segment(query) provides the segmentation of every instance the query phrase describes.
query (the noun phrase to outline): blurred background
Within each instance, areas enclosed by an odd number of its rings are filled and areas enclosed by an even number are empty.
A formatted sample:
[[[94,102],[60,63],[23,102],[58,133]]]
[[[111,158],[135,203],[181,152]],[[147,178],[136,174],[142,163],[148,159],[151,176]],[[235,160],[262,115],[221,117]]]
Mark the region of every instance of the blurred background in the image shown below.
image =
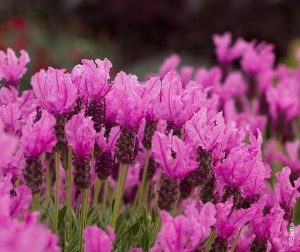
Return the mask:
[[[39,69],[49,66],[62,67],[70,69],[83,58],[109,58],[113,63],[115,72],[121,69],[137,74],[141,78],[147,72],[155,72],[165,57],[175,52],[183,57],[183,63],[198,65],[202,64],[209,65],[214,63],[214,55],[211,37],[212,33],[223,33],[230,30],[235,38],[241,36],[249,40],[254,38],[267,41],[274,44],[279,61],[283,61],[293,64],[292,53],[299,43],[298,38],[300,34],[300,0],[294,0],[151,0],[8,0],[0,0],[0,49],[5,50],[7,46],[16,50],[25,49],[30,53],[31,62],[28,76]]]

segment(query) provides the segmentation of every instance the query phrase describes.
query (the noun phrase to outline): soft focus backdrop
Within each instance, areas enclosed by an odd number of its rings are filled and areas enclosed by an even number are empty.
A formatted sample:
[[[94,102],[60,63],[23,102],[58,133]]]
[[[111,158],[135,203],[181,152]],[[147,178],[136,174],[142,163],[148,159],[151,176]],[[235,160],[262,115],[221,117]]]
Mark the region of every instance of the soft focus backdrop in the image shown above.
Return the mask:
[[[300,34],[300,1],[296,0],[229,0],[225,1],[215,0],[117,0],[110,1],[95,0],[0,0],[0,49],[10,47],[16,50],[27,49],[31,57],[31,62],[28,77],[33,72],[50,65],[60,67],[70,68],[79,62],[81,58],[99,58],[108,57],[113,63],[115,72],[121,69],[134,72],[142,78],[147,71],[156,71],[162,60],[170,54],[175,52],[181,55],[185,64],[213,64],[214,58],[211,37],[212,33],[223,33],[230,30],[235,38],[241,35],[248,40],[255,38],[273,43],[280,61],[291,64],[294,62],[292,55],[298,44],[297,40]],[[25,77],[24,88],[28,81]]]

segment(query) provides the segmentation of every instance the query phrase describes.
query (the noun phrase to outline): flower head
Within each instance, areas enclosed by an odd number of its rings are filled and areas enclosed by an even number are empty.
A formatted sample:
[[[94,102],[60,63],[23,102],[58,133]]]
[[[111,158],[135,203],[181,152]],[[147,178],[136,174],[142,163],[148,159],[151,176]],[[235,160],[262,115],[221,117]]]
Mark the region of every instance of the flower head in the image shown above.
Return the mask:
[[[108,230],[108,234],[101,229],[99,229],[95,224],[94,226],[90,226],[85,229],[83,234],[84,238],[84,251],[87,252],[111,252],[112,250],[112,244],[115,238],[115,234],[112,228],[108,226],[107,228]]]
[[[266,178],[270,177],[270,167],[262,163],[261,150],[260,151],[262,140],[261,134],[257,139],[252,135],[250,138],[250,146],[241,145],[238,147],[234,147],[229,153],[225,160],[216,167],[215,171],[217,175],[217,179],[222,185],[223,183],[233,188],[240,188],[243,196],[246,197],[251,198],[258,194],[262,188],[264,188]]]
[[[93,126],[93,122],[90,117],[85,117],[83,113],[82,112],[78,114],[73,116],[68,122],[65,127],[66,137],[68,143],[72,148],[75,154],[83,160],[86,160],[91,153],[93,149],[95,141],[95,137],[96,133]]]
[[[51,152],[56,143],[56,137],[54,133],[55,119],[51,114],[44,110],[42,113],[41,119],[35,123],[35,113],[31,114],[25,126],[23,127],[22,132],[21,143],[24,149],[26,154],[32,158],[38,158],[42,153],[47,152]]]
[[[79,90],[86,96],[90,99],[100,100],[102,98],[110,91],[111,85],[108,85],[108,79],[110,78],[109,73],[110,69],[112,66],[111,62],[105,58],[104,60],[96,59],[95,61],[86,59],[82,60],[82,64],[74,67],[72,71],[72,77],[73,81],[77,84]]]
[[[151,252],[186,252],[193,251],[199,243],[200,244],[209,236],[211,227],[215,222],[215,208],[211,203],[207,203],[199,210],[196,206],[192,205],[187,208],[185,215],[180,215],[173,218],[168,212],[164,211],[161,212],[162,222],[162,227],[158,235],[158,237],[154,245],[151,250]]]
[[[231,45],[232,41],[232,37],[230,33],[228,32],[227,32],[222,35],[218,35],[218,34],[213,35],[213,42],[216,48],[215,47],[215,52],[218,60],[221,65],[227,65],[231,63],[234,60],[240,57],[245,50],[248,46],[247,42],[241,39],[236,42],[232,47]]]
[[[152,142],[152,152],[154,156],[156,162],[160,164],[162,171],[170,177],[174,179],[181,178],[185,176],[194,169],[198,166],[197,162],[192,159],[191,154],[192,149],[192,145],[188,144],[181,140],[176,136],[170,136],[172,135],[167,136],[161,133],[157,132],[154,135]]]
[[[201,147],[205,150],[212,153],[215,159],[219,159],[222,158],[222,153],[225,149],[227,144],[228,138],[226,135],[226,126],[221,112],[214,116],[209,119],[207,108],[202,108],[199,112],[194,115],[186,124],[185,128],[185,132],[186,140],[192,142],[196,148]]]
[[[42,70],[34,75],[31,80],[31,84],[34,92],[38,100],[38,104],[43,108],[53,115],[64,114],[70,112],[73,108],[77,98],[77,90],[75,84],[71,80],[70,74],[66,73],[64,69],[56,69],[49,67],[47,71]]]
[[[144,106],[143,101],[139,93],[140,85],[137,80],[137,77],[133,75],[128,75],[123,72],[119,72],[114,81],[113,87],[106,97],[106,120],[115,123],[124,128],[131,130],[138,128],[144,116]]]
[[[19,58],[18,59],[15,53],[12,49],[8,48],[6,54],[2,51],[0,51],[0,77],[6,81],[6,82],[15,86],[19,85],[18,84],[18,80],[24,75],[27,70],[26,66],[29,62],[30,60],[27,52],[23,50],[21,50],[20,54],[21,54]]]

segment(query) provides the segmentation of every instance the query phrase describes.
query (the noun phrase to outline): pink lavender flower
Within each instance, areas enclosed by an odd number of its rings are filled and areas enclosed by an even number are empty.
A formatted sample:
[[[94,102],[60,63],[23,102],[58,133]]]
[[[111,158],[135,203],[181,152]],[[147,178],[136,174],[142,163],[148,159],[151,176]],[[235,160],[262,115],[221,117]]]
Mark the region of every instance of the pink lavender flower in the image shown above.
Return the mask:
[[[26,252],[30,247],[30,251],[35,252],[57,252],[61,251],[58,245],[58,237],[45,227],[38,222],[37,217],[37,213],[24,215],[24,221],[20,222],[16,220],[10,219],[0,222],[0,241],[1,251],[6,252]],[[31,242],[35,239],[34,243]]]
[[[241,39],[237,41],[234,45],[231,45],[232,41],[232,37],[230,33],[228,32],[227,32],[222,35],[218,35],[218,34],[213,35],[213,40],[215,47],[215,51],[218,60],[221,65],[227,65],[232,63],[232,61],[242,56],[242,54],[248,47],[248,43]]]
[[[258,138],[250,135],[250,145],[246,146],[240,145],[240,147],[236,147],[231,150],[225,160],[216,167],[215,171],[217,175],[217,180],[219,180],[219,183],[224,184],[232,188],[240,188],[241,192],[244,197],[251,198],[255,197],[260,191],[264,186],[266,178],[270,177],[270,168],[262,163],[261,151],[261,147],[262,139],[260,133]]]
[[[16,88],[12,87],[2,87],[0,90],[0,105],[7,105],[16,101],[18,97],[18,90]]]
[[[274,192],[274,196],[276,200],[285,211],[286,212],[285,219],[290,221],[291,219],[292,210],[296,202],[296,200],[300,195],[299,191],[298,190],[300,187],[300,178],[298,178],[295,182],[294,180],[294,185],[293,187],[290,181],[290,179],[291,171],[289,167],[284,167],[281,171],[276,174],[277,182],[275,186]]]
[[[64,114],[70,112],[73,108],[77,98],[77,92],[75,84],[71,80],[70,74],[66,73],[64,69],[56,69],[49,67],[47,71],[42,70],[34,75],[31,80],[31,84],[34,92],[38,100],[38,104],[43,108],[53,115]]]
[[[218,160],[222,158],[222,154],[226,147],[228,139],[226,126],[221,112],[214,116],[210,118],[207,111],[207,108],[202,108],[199,112],[195,114],[190,120],[186,122],[185,131],[186,141],[192,142],[196,148],[201,147],[212,154],[215,159]]]
[[[164,134],[157,132],[154,135],[152,143],[152,148],[151,150],[156,162],[159,163],[162,170],[165,174],[174,179],[182,178],[197,167],[197,162],[192,159],[191,154],[192,149],[192,145],[188,144],[181,140],[176,136],[170,136],[172,135],[167,136]]]
[[[72,78],[77,85],[78,85],[80,90],[91,99],[98,100],[102,98],[107,94],[111,87],[112,86],[107,84],[110,77],[109,74],[110,69],[112,66],[111,62],[105,58],[104,60],[96,59],[95,61],[86,59],[82,60],[82,64],[75,66],[72,72]]]
[[[172,71],[176,71],[176,70],[180,63],[180,57],[176,54],[174,54],[172,55],[166,59],[165,60],[160,68],[159,73],[160,78],[163,79],[168,72]]]
[[[26,66],[29,62],[30,60],[28,55],[26,51],[22,50],[21,50],[20,54],[21,54],[19,58],[18,59],[15,53],[12,49],[8,48],[6,54],[2,51],[0,51],[0,75],[1,79],[5,79],[6,83],[14,86],[18,86],[18,82],[25,73],[27,70]]]
[[[91,182],[91,174],[90,172],[91,168],[89,163],[90,157],[92,153],[95,142],[96,131],[93,126],[93,121],[88,117],[84,116],[83,111],[71,118],[65,126],[66,138],[74,153],[73,164],[75,168],[74,181],[77,189],[85,189],[89,187]]]
[[[154,245],[151,250],[151,252],[184,252],[193,251],[198,244],[201,247],[202,242],[209,236],[211,227],[215,222],[215,207],[210,203],[205,204],[200,211],[196,208],[192,206],[187,211],[187,215],[180,215],[173,218],[170,214],[164,211],[161,212],[162,222],[162,227],[159,233],[156,241]]]
[[[68,143],[72,148],[74,152],[76,155],[84,160],[91,154],[94,146],[96,133],[93,127],[93,122],[89,117],[85,117],[83,113],[79,113],[79,114],[73,116],[68,122],[65,127],[66,136]]]
[[[56,143],[56,138],[54,133],[55,119],[51,114],[44,110],[42,113],[41,119],[37,122],[35,122],[35,113],[31,114],[25,126],[23,127],[22,132],[21,143],[26,153],[26,155],[36,159],[44,152],[51,152]]]
[[[192,80],[194,69],[192,66],[183,66],[180,70],[179,75],[180,75],[183,87],[185,88],[190,81]]]
[[[204,87],[212,87],[212,88],[218,85],[219,85],[220,82],[222,77],[222,73],[219,67],[213,67],[213,68],[208,70],[204,68],[200,67],[201,68],[198,68],[195,74],[195,81]]]
[[[242,69],[244,70],[247,75],[252,76],[261,72],[267,71],[268,70],[272,68],[274,63],[275,57],[275,55],[273,51],[273,46],[265,43],[260,43],[262,44],[259,44],[255,47],[249,47],[243,54],[243,56],[241,62]]]
[[[120,135],[120,127],[113,127],[110,132],[109,136],[106,139],[105,134],[105,128],[104,128],[100,131],[96,137],[96,141],[99,149],[96,153],[95,158],[95,169],[98,177],[102,180],[106,180],[111,173],[113,167],[115,163],[115,147],[118,139]]]
[[[13,217],[17,217],[25,213],[28,211],[30,204],[32,200],[32,195],[30,190],[27,186],[23,185],[19,185],[15,190],[14,194],[15,194],[13,198],[11,198],[10,209],[10,215]]]
[[[1,121],[0,122],[0,146],[1,150],[0,157],[0,163],[2,164],[9,160],[13,155],[16,150],[18,143],[18,139],[16,138],[17,137],[11,136],[3,132],[3,125]]]
[[[114,84],[111,90],[106,97],[106,120],[112,122],[116,123],[123,128],[130,130],[135,129],[139,127],[140,123],[144,116],[144,106],[143,101],[139,93],[139,84],[136,76],[132,75],[128,75],[123,72],[119,72],[114,80]]]
[[[174,72],[169,72],[162,81],[162,86],[159,105],[156,108],[155,114],[156,113],[161,117],[159,118],[169,122],[172,128],[179,128],[189,119],[190,119],[194,111],[192,105],[194,100],[189,97],[184,98],[184,92],[181,81],[180,77]]]
[[[84,251],[87,252],[111,252],[112,250],[112,246],[113,242],[115,239],[115,234],[112,228],[108,226],[107,228],[108,232],[108,234],[101,229],[99,229],[95,224],[94,226],[90,226],[85,229],[84,232]]]

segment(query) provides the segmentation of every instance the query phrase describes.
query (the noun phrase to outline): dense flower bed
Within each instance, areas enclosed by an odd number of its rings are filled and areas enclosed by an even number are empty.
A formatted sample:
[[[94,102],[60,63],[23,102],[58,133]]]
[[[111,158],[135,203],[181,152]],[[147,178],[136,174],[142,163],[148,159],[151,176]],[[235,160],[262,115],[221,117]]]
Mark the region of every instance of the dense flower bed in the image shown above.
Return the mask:
[[[218,65],[210,69],[185,66],[179,68],[180,58],[175,54],[165,60],[158,73],[149,74],[144,81],[139,81],[135,75],[119,72],[114,79],[110,79],[111,62],[107,59],[84,60],[69,72],[63,69],[48,68],[33,75],[31,79],[32,89],[18,93],[19,80],[25,73],[29,58],[28,54],[23,50],[18,58],[11,49],[0,53],[0,75],[3,85],[0,91],[0,114],[1,122],[0,145],[0,251],[6,252],[73,251],[100,252],[113,251],[192,252],[203,251],[300,251],[300,226],[296,226],[297,214],[296,202],[300,194],[300,164],[298,154],[300,148],[298,119],[300,114],[300,68],[291,69],[284,65],[276,65],[272,45],[239,39],[232,44],[230,33],[213,36]]]

